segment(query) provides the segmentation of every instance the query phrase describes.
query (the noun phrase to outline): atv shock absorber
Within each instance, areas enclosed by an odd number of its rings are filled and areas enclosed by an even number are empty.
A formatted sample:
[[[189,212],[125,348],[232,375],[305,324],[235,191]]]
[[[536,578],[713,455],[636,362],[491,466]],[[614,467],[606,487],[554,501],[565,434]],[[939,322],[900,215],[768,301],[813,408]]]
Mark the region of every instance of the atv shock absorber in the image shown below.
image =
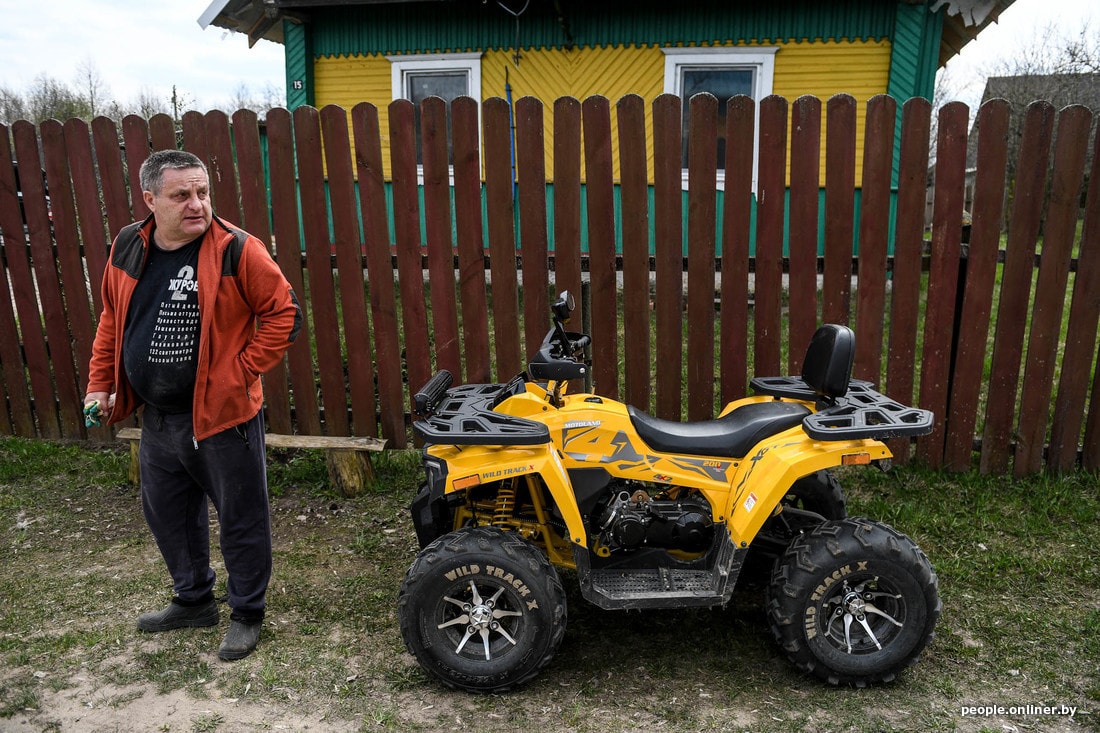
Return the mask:
[[[497,493],[492,522],[494,526],[503,527],[509,526],[512,522],[515,505],[516,493],[515,483],[513,479],[508,479],[501,483]]]

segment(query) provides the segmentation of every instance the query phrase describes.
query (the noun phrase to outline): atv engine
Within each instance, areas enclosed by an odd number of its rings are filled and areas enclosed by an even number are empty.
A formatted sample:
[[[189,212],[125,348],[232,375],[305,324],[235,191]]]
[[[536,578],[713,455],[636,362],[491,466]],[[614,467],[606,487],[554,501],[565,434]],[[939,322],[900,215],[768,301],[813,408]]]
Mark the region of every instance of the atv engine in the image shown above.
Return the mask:
[[[601,512],[598,522],[602,542],[612,548],[633,549],[645,546],[696,552],[704,551],[710,547],[713,537],[713,524],[709,505],[704,498],[694,493],[677,498],[652,498],[642,484],[632,484],[626,489],[615,491]]]

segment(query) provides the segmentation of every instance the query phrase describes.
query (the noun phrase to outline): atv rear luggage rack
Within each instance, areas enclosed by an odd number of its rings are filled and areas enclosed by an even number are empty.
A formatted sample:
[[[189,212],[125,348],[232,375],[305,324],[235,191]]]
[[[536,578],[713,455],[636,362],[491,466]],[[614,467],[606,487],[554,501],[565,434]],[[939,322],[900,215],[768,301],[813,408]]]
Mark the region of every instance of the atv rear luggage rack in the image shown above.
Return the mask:
[[[449,389],[436,401],[429,415],[413,422],[414,433],[426,443],[456,445],[539,445],[551,442],[550,432],[546,425],[522,418],[493,412],[502,395],[509,396],[514,393],[514,382],[505,384],[469,384]]]
[[[930,411],[903,405],[874,389],[872,383],[861,380],[851,380],[847,392],[830,403],[824,400],[800,377],[753,378],[751,385],[756,394],[814,402],[818,402],[818,411],[803,419],[803,429],[812,439],[824,441],[867,439],[883,440],[893,438],[925,435],[933,431],[934,417]]]

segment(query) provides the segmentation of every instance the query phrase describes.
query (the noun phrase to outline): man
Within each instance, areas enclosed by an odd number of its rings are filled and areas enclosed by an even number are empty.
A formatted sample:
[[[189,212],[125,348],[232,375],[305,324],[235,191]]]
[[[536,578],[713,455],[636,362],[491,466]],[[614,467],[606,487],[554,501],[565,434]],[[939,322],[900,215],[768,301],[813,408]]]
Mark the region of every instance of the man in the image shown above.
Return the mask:
[[[218,625],[220,616],[213,592],[216,576],[209,563],[208,498],[220,520],[220,547],[226,567],[231,623],[217,654],[226,661],[246,657],[258,643],[272,561],[260,375],[277,363],[297,334],[302,317],[294,292],[261,241],[212,215],[207,168],[198,157],[182,151],[166,150],[153,153],[140,168],[140,182],[151,216],[120,231],[114,242],[102,283],[103,307],[93,347],[85,405],[93,420],[99,408],[109,411],[108,424],[118,423],[144,404],[140,448],[141,494],[144,514],[173,580],[174,597],[165,609],[138,617],[137,628],[145,632]]]

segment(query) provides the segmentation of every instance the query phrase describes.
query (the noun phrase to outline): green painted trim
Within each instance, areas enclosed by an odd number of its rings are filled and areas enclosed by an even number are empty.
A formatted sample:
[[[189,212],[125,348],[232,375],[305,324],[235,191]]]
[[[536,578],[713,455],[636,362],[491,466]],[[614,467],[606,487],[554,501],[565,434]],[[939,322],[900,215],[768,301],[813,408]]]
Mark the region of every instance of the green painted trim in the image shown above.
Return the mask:
[[[887,93],[902,102],[912,97],[923,97],[931,99],[934,89],[936,72],[938,67],[938,51],[942,35],[943,11],[929,12],[927,5],[913,5],[903,2],[898,2],[893,38]]]
[[[314,104],[314,71],[312,41],[313,35],[305,25],[284,20],[286,87],[287,106],[292,111],[298,107]]]
[[[895,130],[892,181],[896,188],[898,180],[901,141],[902,109],[905,102],[914,97],[933,99],[943,23],[944,11],[930,12],[927,5],[910,5],[905,2],[898,2],[887,88],[887,93],[898,101]]]
[[[554,236],[554,185],[550,183],[546,184],[548,250],[552,255],[555,251]],[[580,219],[581,253],[589,253],[587,197],[582,183]],[[724,191],[718,191],[716,197],[716,256],[722,256]],[[855,257],[859,252],[859,224],[861,213],[861,190],[854,191],[852,252]],[[818,257],[823,256],[825,238],[825,190],[820,188],[818,210]],[[895,189],[891,194],[888,240],[888,254],[893,254],[896,234],[897,194]],[[622,228],[617,225],[622,221],[620,187],[616,185],[613,192],[616,227],[616,252],[622,254]],[[391,182],[385,181],[384,188],[386,200],[387,225],[390,241],[396,241],[393,217],[393,192]],[[654,189],[651,185],[648,190],[649,227],[648,250],[651,256],[655,253],[654,202]],[[757,205],[754,197],[750,211],[749,238],[749,256],[755,256]],[[684,191],[682,201],[683,254],[688,256],[688,192]],[[422,246],[427,246],[424,198],[424,189],[419,187],[420,234]],[[789,189],[787,189],[784,211],[784,256],[789,256]],[[489,247],[488,234],[489,230],[486,200],[482,195],[482,227],[485,249]],[[514,214],[518,247],[523,243],[519,239],[519,215],[517,207]],[[452,217],[451,242],[457,242],[457,231]],[[328,227],[331,238],[333,225],[330,208]],[[452,213],[454,210],[454,188],[450,190]],[[327,180],[325,184],[326,201],[329,201]],[[358,198],[358,182],[355,192]],[[305,238],[301,232],[303,247]]]
[[[849,0],[831,3],[802,0],[750,5],[726,2],[694,3],[671,10],[665,0],[613,0],[597,3],[569,3],[564,22],[555,10],[557,3],[535,2],[517,19],[493,2],[462,0],[446,3],[409,3],[333,6],[313,9],[309,26],[316,56],[434,53],[523,48],[600,47],[626,45],[651,46],[724,44],[740,42],[774,43],[788,41],[890,39],[895,23],[895,7],[881,0]]]

